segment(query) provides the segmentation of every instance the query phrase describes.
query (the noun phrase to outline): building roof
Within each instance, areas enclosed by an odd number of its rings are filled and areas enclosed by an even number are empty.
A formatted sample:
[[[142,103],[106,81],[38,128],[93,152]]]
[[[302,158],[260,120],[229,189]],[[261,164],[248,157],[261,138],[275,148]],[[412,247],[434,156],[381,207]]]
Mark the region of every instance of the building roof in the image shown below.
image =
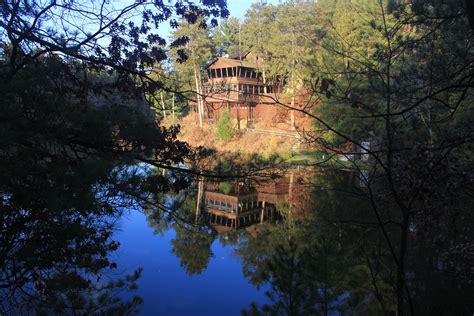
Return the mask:
[[[217,234],[223,234],[231,231],[235,229],[232,227],[217,225],[211,225],[211,228],[214,229]]]
[[[234,49],[229,55],[229,58],[232,59],[241,60],[245,59],[250,52],[251,51],[244,51],[240,49],[236,48],[238,49]]]
[[[217,57],[205,66],[205,69],[209,69],[212,65],[216,65],[217,67],[215,68],[224,67],[231,67],[238,66],[252,68],[257,68],[257,64],[254,62],[246,60],[238,60],[229,58],[221,57]]]

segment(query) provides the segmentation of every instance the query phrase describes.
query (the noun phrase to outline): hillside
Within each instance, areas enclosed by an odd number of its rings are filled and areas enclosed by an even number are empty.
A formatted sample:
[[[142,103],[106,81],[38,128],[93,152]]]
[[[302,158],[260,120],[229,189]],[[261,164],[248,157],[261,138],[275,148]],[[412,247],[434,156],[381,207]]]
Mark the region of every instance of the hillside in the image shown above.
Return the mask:
[[[271,127],[257,124],[255,124],[255,130],[251,131],[242,130],[241,132],[235,131],[234,135],[231,141],[227,142],[220,141],[216,139],[216,129],[206,124],[200,129],[193,114],[191,114],[175,122],[181,126],[181,131],[178,137],[180,140],[185,141],[194,147],[201,146],[208,148],[213,148],[219,151],[224,152],[258,153],[267,156],[274,154],[288,154],[301,148],[296,138],[277,135],[272,135],[271,132],[280,133],[284,132],[288,128],[284,125]],[[165,121],[164,125],[171,125],[172,121]],[[266,131],[265,135],[258,131]],[[294,136],[299,134],[297,132],[293,132]]]

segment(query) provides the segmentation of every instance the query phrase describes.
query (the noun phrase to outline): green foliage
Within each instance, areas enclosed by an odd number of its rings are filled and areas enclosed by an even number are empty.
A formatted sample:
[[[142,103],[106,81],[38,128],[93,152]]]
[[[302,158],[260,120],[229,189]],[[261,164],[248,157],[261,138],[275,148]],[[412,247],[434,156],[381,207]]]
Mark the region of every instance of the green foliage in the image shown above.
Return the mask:
[[[234,132],[233,124],[229,110],[225,109],[221,112],[221,116],[217,125],[217,129],[216,134],[217,139],[223,141],[229,141],[232,139]]]
[[[219,191],[220,189],[223,193],[228,194],[232,191],[233,186],[231,182],[222,182],[220,183],[219,184]]]
[[[172,39],[177,40],[186,37],[188,40],[185,46],[178,46],[170,48],[170,55],[173,62],[172,66],[178,73],[177,79],[181,90],[188,91],[186,90],[196,91],[195,80],[195,70],[199,70],[199,74],[204,78],[204,73],[201,73],[203,67],[212,57],[212,46],[209,28],[201,28],[198,24],[204,20],[201,17],[198,22],[194,24],[187,23],[183,20],[179,28],[172,32]]]
[[[365,251],[375,251],[383,235],[375,228],[368,233],[368,228],[351,225],[343,226],[339,220],[346,220],[352,223],[358,220],[362,222],[371,219],[372,214],[367,214],[368,202],[362,196],[354,193],[343,172],[327,172],[314,177],[319,186],[313,189],[311,202],[312,208],[306,209],[297,209],[284,202],[277,202],[276,208],[283,211],[283,222],[278,225],[264,224],[259,227],[259,238],[249,238],[242,242],[237,252],[243,263],[244,274],[254,285],[261,286],[267,283],[270,289],[265,293],[271,302],[260,306],[252,304],[249,309],[243,311],[243,315],[312,315],[327,314],[332,312],[366,314],[376,314],[394,310],[393,289],[389,286],[391,270],[385,272],[384,276],[377,275],[376,280],[378,288],[384,301],[385,310],[381,309],[371,290],[371,267],[367,263],[367,258],[360,255]],[[295,211],[304,214],[304,218],[287,216]],[[385,260],[387,257],[378,257],[373,260]]]
[[[1,241],[2,256],[0,260],[1,314],[23,314],[28,313],[89,315],[96,313],[125,314],[133,312],[142,301],[137,298],[125,302],[117,293],[135,289],[139,273],[111,285],[103,285],[100,280],[119,277],[112,271],[118,267],[109,257],[120,245],[112,239],[115,224],[125,209],[131,209],[142,204],[145,197],[174,186],[168,179],[144,172],[143,167],[136,167],[137,161],[156,159],[166,166],[182,163],[191,152],[187,145],[176,140],[177,128],[165,128],[157,125],[140,93],[143,87],[138,87],[134,77],[125,73],[106,72],[99,66],[53,53],[41,54],[23,60],[28,44],[2,48],[6,60],[0,60],[0,141],[2,145],[0,156],[0,170],[4,176],[0,181],[2,235],[10,237]]]
[[[229,19],[222,20],[218,27],[213,29],[211,34],[214,54],[215,57],[223,56],[226,54],[231,54],[235,50],[239,48],[239,41],[240,23],[237,18],[227,18]]]
[[[200,274],[206,269],[210,259],[214,255],[211,249],[211,246],[215,238],[215,233],[204,227],[192,229],[188,227],[184,227],[183,225],[175,225],[176,237],[171,241],[173,253],[180,259],[180,264],[189,275]]]

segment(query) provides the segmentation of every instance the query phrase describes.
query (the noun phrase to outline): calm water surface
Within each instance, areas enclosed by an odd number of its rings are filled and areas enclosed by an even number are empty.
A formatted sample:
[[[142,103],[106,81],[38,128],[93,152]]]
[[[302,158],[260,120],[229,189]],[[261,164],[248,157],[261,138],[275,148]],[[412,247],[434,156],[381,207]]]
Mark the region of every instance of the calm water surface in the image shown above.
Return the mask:
[[[31,198],[20,200],[3,196],[0,280],[0,315],[101,315],[102,310],[118,316],[137,310],[140,315],[306,315],[395,315],[397,308],[397,264],[391,252],[400,245],[400,212],[383,182],[354,170],[291,170],[277,179],[243,179],[218,182],[208,179],[191,180],[180,190],[166,190],[156,193],[146,187],[150,182],[139,182],[144,172],[131,173],[128,167],[112,183],[106,182],[99,188],[73,181],[66,186],[68,195],[49,189],[32,197],[49,207],[36,207]],[[447,314],[471,316],[474,311],[473,227],[472,200],[466,199],[442,207],[421,209],[411,222],[405,255],[405,275],[413,306],[419,315]],[[135,204],[127,203],[125,214],[120,217],[126,195],[117,196],[113,190],[118,185],[144,199],[138,210],[128,210]],[[173,175],[151,171],[151,180],[180,179]],[[134,279],[125,277],[138,269],[143,269],[134,290]],[[110,287],[104,287],[108,280],[115,280]],[[35,206],[30,213],[24,205]],[[122,301],[113,300],[117,292]],[[143,300],[129,300],[137,295]]]
[[[240,315],[241,308],[246,308],[252,301],[263,303],[269,301],[264,294],[266,286],[258,290],[247,281],[242,272],[242,266],[238,258],[235,254],[235,246],[222,246],[217,238],[210,247],[214,255],[210,258],[207,268],[200,274],[190,276],[180,265],[180,261],[172,251],[171,240],[175,238],[175,232],[171,229],[165,232],[164,235],[154,234],[143,213],[137,212],[132,212],[128,215],[123,217],[119,225],[120,229],[114,236],[122,244],[116,254],[115,259],[120,267],[131,271],[139,267],[144,269],[142,276],[139,280],[137,293],[145,300],[140,309],[141,315]]]

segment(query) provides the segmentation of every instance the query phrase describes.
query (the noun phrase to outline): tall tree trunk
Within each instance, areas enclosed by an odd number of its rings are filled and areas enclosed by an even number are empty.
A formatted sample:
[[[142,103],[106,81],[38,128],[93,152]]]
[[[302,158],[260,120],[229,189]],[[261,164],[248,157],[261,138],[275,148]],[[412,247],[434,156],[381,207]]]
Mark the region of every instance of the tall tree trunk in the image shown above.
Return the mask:
[[[203,106],[202,89],[200,72],[196,63],[195,59],[193,57],[193,64],[195,81],[196,91],[196,96],[198,108],[199,123],[200,127],[203,127],[204,105]]]
[[[174,122],[175,119],[175,93],[173,93],[172,100],[172,118]]]
[[[198,180],[198,191],[196,207],[195,224],[198,224],[199,222],[200,216],[201,214],[202,204],[204,193],[204,179],[205,178],[201,177]]]
[[[290,105],[292,109],[290,111],[290,115],[291,127],[294,131],[296,129],[295,122],[295,117],[294,110],[293,110],[295,106],[295,100],[294,91],[293,94],[291,98],[291,105]]]
[[[295,52],[296,40],[296,36],[293,29],[292,36],[292,44],[291,48],[292,54],[292,58],[291,65],[292,63],[291,74],[291,108],[290,113],[291,129],[294,130],[296,129],[295,122],[295,116],[294,112],[295,104],[296,79],[295,77],[296,67],[296,57]]]
[[[166,109],[164,99],[163,91],[160,91],[160,96],[162,109],[163,113],[163,116],[166,120]]]
[[[264,87],[264,94],[268,93],[267,92],[267,87],[266,82],[267,84],[266,75],[266,71],[265,66],[263,63],[262,70],[262,76]]]

